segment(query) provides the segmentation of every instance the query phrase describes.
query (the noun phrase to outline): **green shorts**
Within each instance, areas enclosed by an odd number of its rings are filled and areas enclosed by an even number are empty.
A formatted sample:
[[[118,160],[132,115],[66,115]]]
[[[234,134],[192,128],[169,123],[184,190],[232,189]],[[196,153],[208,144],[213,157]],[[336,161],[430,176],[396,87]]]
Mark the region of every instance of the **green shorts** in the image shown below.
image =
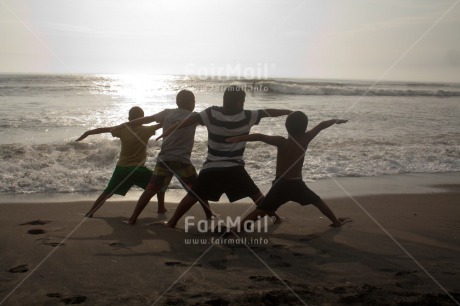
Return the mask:
[[[144,166],[132,166],[126,167],[120,166],[116,166],[108,185],[104,192],[109,194],[113,194],[126,195],[130,188],[135,185],[145,189],[149,182],[152,175],[152,171]]]
[[[162,162],[157,162],[149,183],[146,190],[157,192],[165,192],[173,176],[175,176],[188,192],[195,182],[197,177],[196,171],[193,165],[175,161],[160,161]]]

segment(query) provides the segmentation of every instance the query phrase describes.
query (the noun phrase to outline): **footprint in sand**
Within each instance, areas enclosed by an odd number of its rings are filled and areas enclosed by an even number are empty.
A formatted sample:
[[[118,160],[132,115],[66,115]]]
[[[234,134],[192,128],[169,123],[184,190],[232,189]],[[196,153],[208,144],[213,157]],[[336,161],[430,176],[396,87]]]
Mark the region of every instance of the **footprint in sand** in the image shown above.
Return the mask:
[[[417,271],[415,270],[413,271],[400,271],[395,274],[397,276],[413,275],[417,273]]]
[[[171,267],[188,267],[192,265],[190,264],[188,264],[180,262],[165,262],[165,265]],[[197,264],[193,265],[193,267],[202,267],[202,265],[200,264]]]
[[[277,267],[291,267],[291,264],[287,262],[282,261],[278,261],[273,263],[273,265]],[[270,254],[269,257],[271,259],[277,260],[281,260],[283,257],[278,255]],[[283,246],[281,247],[277,247],[280,248],[284,248],[287,246]]]
[[[125,249],[130,249],[127,247],[122,243],[112,243],[108,245],[114,250]]]
[[[278,281],[278,278],[277,278],[273,276],[250,276],[249,279],[255,281],[265,281],[274,282]]]
[[[259,276],[250,276],[249,279],[256,282],[268,282],[272,284],[282,284],[281,281],[281,280],[274,276],[261,276],[257,275]],[[291,283],[287,280],[283,280],[283,282],[289,285]]]
[[[185,305],[186,301],[180,298],[172,299],[174,298],[170,298],[165,301],[164,305],[168,306],[177,305]]]
[[[220,298],[214,298],[216,299],[212,299],[205,302],[205,305],[218,306],[225,306],[230,305],[230,302],[224,299]]]
[[[48,238],[40,238],[35,241],[40,242],[41,242],[41,244],[54,247],[58,247],[65,246],[65,244],[64,243],[54,242],[49,242],[50,239]]]
[[[308,235],[298,240],[303,241],[310,241],[321,237],[318,235],[310,234],[312,235]]]
[[[400,288],[407,289],[413,286],[420,281],[419,278],[417,271],[412,271],[405,270],[395,273],[395,278],[396,282],[395,285]]]
[[[57,293],[49,293],[45,295],[48,297],[50,297],[61,298],[61,294]]]
[[[19,266],[9,269],[8,272],[13,273],[24,273],[28,271],[29,269],[28,270],[28,265],[19,265]]]
[[[279,244],[275,244],[271,246],[276,249],[284,249],[288,247],[285,245]]]
[[[41,229],[32,229],[27,232],[27,233],[31,235],[38,235],[45,234],[46,232],[45,230]]]
[[[190,265],[180,262],[165,262],[165,265],[171,267],[186,267]]]
[[[66,245],[63,243],[52,242],[50,243],[41,243],[44,245],[55,247],[61,247]]]
[[[25,223],[19,224],[22,225],[44,225],[49,223],[52,221],[49,221],[37,219],[37,220],[30,221]]]
[[[62,302],[65,304],[81,304],[85,302],[87,298],[86,296],[77,295],[68,297],[63,297],[61,294],[57,293],[50,293],[45,296],[53,298],[59,298],[60,300],[60,302]]]
[[[266,251],[268,249],[265,247],[252,246],[251,249],[255,252],[257,253]]]
[[[209,261],[208,264],[209,264],[213,267],[219,270],[223,270],[227,269],[227,267],[226,263],[229,262],[225,259],[221,259],[223,260],[217,260]]]
[[[289,267],[293,266],[291,264],[287,262],[281,262],[283,261],[274,263],[274,266],[279,267]]]
[[[187,287],[185,285],[181,284],[176,284],[173,288],[173,290],[180,292],[185,292],[187,291]]]
[[[383,269],[378,269],[379,271],[384,272],[389,272],[393,273],[396,271],[394,269],[386,268],[381,268]]]

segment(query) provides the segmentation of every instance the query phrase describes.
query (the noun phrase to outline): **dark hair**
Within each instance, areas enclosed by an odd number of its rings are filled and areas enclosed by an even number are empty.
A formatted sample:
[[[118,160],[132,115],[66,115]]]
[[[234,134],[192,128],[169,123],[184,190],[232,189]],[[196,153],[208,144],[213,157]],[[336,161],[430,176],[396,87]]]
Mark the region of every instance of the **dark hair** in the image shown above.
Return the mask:
[[[241,104],[245,101],[246,94],[244,90],[236,85],[232,85],[227,88],[224,93],[223,100],[223,107],[229,109],[234,109],[239,108]]]
[[[194,93],[188,90],[182,90],[177,94],[176,99],[176,103],[178,107],[183,108],[190,108],[191,104],[195,102],[195,98]]]
[[[137,106],[133,107],[129,110],[129,120],[134,120],[139,118],[144,117],[144,113],[143,109]]]
[[[294,136],[299,135],[305,133],[308,125],[308,118],[304,113],[299,111],[296,111],[292,113],[287,117],[285,125],[287,130],[289,134]]]

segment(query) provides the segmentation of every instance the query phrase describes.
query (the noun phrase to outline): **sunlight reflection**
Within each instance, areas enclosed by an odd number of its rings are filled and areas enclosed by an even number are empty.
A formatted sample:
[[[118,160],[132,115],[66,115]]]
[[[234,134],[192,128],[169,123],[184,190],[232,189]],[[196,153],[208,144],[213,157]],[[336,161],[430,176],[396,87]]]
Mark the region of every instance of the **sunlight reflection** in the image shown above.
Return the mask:
[[[95,86],[94,93],[99,95],[110,96],[113,102],[109,109],[105,110],[103,114],[96,114],[96,117],[100,115],[104,117],[104,123],[107,125],[114,125],[127,120],[127,115],[130,108],[134,106],[139,106],[143,108],[146,115],[152,115],[166,108],[175,108],[175,96],[179,88],[177,81],[178,77],[167,75],[146,75],[120,74],[112,75],[108,74],[106,75],[100,75],[100,77],[94,84]]]

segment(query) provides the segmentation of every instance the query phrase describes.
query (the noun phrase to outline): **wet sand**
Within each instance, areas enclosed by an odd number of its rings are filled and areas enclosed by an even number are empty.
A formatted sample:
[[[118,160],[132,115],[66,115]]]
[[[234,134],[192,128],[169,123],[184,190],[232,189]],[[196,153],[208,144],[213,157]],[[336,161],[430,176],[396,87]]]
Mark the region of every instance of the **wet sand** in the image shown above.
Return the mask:
[[[189,211],[188,227],[184,217],[174,231],[152,222],[168,220],[183,193],[179,192],[168,193],[167,214],[158,216],[154,202],[148,206],[135,226],[125,225],[122,221],[127,219],[135,206],[135,201],[113,198],[90,219],[81,216],[92,206],[92,201],[28,201],[0,204],[1,217],[0,236],[1,240],[0,305],[51,305],[74,304],[99,305],[409,305],[457,305],[460,300],[459,265],[460,247],[460,173],[403,175],[372,178],[346,178],[316,182],[308,185],[320,195],[339,217],[350,217],[353,221],[338,229],[329,227],[329,221],[313,206],[302,207],[292,202],[280,207],[279,214],[287,220],[277,226],[267,220],[268,228],[259,232],[242,234],[240,240],[224,240],[217,234],[202,231],[207,223],[197,223],[205,216],[198,204]],[[234,204],[211,203],[213,209],[223,219],[233,219],[254,208],[247,199]]]

